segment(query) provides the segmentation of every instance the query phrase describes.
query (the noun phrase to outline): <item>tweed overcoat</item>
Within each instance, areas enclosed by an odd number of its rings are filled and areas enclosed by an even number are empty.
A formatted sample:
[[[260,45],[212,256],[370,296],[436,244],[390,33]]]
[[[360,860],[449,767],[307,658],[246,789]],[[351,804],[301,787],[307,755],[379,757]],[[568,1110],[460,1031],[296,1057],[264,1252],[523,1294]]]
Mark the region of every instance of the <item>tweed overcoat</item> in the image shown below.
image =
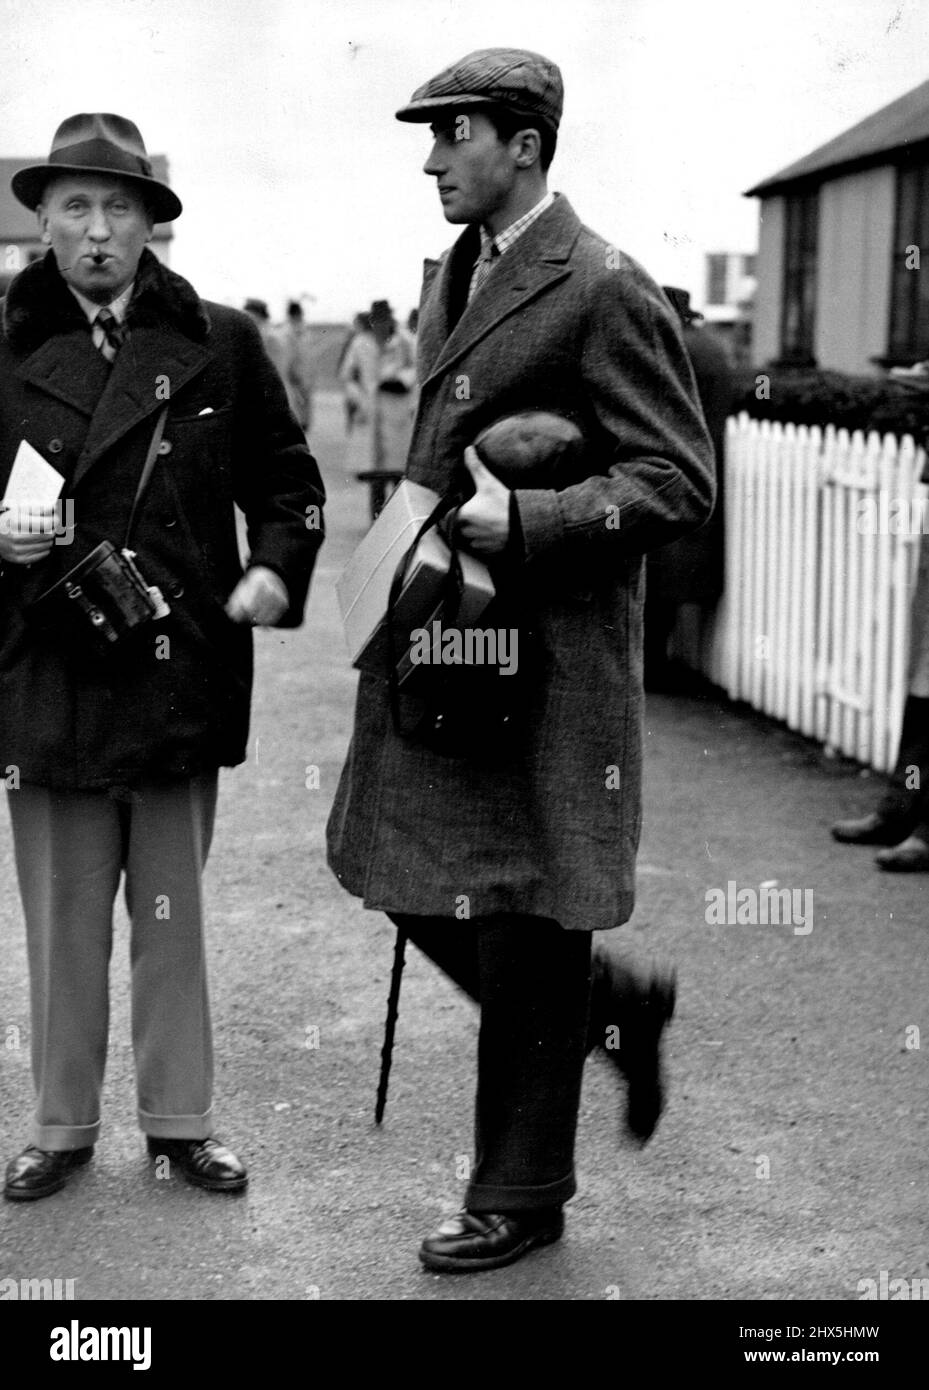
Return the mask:
[[[53,251],[23,271],[7,291],[0,349],[0,497],[4,492],[19,444],[24,438],[65,477],[62,497],[74,520],[73,539],[30,567],[7,564],[0,575],[0,771],[15,767],[19,780],[62,789],[120,787],[152,775],[184,776],[243,761],[247,742],[252,674],[252,630],[229,620],[223,606],[241,575],[234,502],[244,511],[251,562],[267,566],[283,578],[291,602],[280,626],[299,626],[316,553],[322,540],[320,476],[256,329],[245,314],[200,300],[190,285],[144,251],[127,320],[129,335],[111,368],[94,346],[85,315],[59,273]],[[102,660],[88,657],[77,631],[38,627],[29,615],[31,602],[105,538],[121,546],[157,410],[166,394],[169,403],[161,449],[131,543],[144,578],[162,589],[172,612]]]
[[[584,226],[560,195],[493,268],[486,282],[453,324],[453,306],[480,250],[476,227],[469,227],[437,265],[427,263],[419,333],[420,400],[408,462],[408,477],[442,493],[464,475],[463,451],[490,422],[517,411],[542,407],[574,419],[588,440],[587,475],[561,489],[517,489],[532,621],[541,654],[525,727],[504,759],[447,758],[393,733],[385,681],[365,673],[360,679],[353,736],[328,827],[330,864],[343,885],[371,908],[410,914],[476,918],[510,911],[554,919],[567,929],[611,929],[627,920],[633,908],[635,856],[640,832],[643,552],[703,523],[713,503],[711,448],[676,320],[660,290],[639,266]]]

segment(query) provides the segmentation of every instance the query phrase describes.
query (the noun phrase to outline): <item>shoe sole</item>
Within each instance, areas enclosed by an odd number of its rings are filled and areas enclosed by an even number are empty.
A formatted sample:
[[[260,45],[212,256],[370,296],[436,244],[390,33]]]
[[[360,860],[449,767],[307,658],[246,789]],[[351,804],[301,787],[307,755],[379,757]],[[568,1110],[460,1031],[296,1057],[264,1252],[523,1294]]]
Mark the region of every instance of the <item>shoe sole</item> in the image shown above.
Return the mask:
[[[244,1190],[248,1185],[249,1180],[247,1176],[240,1178],[225,1180],[218,1180],[202,1179],[185,1173],[181,1173],[185,1180],[189,1184],[207,1191],[232,1193]]]
[[[470,1259],[466,1257],[444,1256],[420,1249],[419,1257],[424,1267],[435,1272],[452,1273],[476,1273],[503,1267],[515,1262],[534,1249],[555,1243],[562,1237],[563,1230],[552,1230],[536,1233],[527,1237],[515,1249],[504,1254],[480,1259]]]

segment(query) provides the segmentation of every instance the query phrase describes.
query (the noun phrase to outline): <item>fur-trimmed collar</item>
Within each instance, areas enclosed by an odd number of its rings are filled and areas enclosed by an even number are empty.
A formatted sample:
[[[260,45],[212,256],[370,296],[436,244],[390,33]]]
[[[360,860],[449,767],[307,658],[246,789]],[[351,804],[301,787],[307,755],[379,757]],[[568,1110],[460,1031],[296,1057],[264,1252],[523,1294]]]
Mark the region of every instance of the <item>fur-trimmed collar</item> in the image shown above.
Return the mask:
[[[86,316],[58,270],[54,252],[50,250],[42,259],[31,264],[12,280],[3,304],[3,331],[14,352],[25,355],[33,352],[50,337],[86,324]],[[210,331],[210,322],[205,306],[189,282],[166,267],[146,247],[139,262],[134,291],[127,315],[128,326],[172,326],[196,342],[204,343]]]

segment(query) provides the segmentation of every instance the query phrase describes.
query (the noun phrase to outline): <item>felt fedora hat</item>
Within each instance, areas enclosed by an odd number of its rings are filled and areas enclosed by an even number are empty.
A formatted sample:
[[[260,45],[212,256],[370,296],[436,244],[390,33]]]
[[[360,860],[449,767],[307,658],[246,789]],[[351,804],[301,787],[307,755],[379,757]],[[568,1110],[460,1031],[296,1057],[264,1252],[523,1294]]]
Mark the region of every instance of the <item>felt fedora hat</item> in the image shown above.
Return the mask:
[[[144,197],[156,222],[172,221],[182,213],[182,203],[169,187],[153,177],[151,164],[138,128],[128,119],[112,113],[79,113],[66,119],[57,129],[47,163],[20,169],[12,178],[11,187],[18,200],[33,211],[41,201],[47,184],[54,175],[88,173],[116,176],[130,181]]]

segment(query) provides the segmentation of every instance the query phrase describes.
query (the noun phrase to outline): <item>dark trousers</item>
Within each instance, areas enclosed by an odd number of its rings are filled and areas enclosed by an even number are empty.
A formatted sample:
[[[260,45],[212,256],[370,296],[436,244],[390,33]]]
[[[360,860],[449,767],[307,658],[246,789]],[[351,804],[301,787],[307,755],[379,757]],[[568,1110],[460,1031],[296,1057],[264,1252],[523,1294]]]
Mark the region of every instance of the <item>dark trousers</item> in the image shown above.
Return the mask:
[[[899,750],[888,788],[880,804],[879,811],[885,818],[899,821],[901,830],[900,841],[913,834],[929,843],[929,699],[909,695],[905,703]]]
[[[554,921],[513,914],[471,921],[392,915],[392,920],[406,931],[410,939],[481,1007],[475,1123],[475,1158],[465,1202],[472,1211],[512,1211],[560,1206],[575,1193],[574,1148],[584,1062],[587,1050],[591,941],[590,933],[565,931]]]

